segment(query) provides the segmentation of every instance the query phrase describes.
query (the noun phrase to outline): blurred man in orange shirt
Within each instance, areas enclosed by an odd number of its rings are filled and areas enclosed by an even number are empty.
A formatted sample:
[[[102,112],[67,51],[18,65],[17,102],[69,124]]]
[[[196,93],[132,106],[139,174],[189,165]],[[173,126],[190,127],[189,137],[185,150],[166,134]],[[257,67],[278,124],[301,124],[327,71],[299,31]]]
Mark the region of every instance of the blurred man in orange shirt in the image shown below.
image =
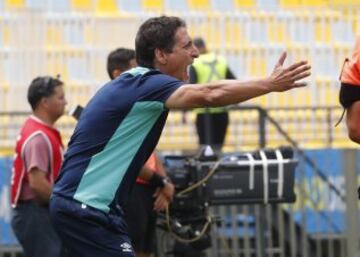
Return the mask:
[[[358,37],[355,46],[351,59],[346,58],[344,64],[340,78],[341,82],[340,98],[340,102],[346,110],[346,123],[347,125],[349,138],[353,141],[360,144],[360,37]]]

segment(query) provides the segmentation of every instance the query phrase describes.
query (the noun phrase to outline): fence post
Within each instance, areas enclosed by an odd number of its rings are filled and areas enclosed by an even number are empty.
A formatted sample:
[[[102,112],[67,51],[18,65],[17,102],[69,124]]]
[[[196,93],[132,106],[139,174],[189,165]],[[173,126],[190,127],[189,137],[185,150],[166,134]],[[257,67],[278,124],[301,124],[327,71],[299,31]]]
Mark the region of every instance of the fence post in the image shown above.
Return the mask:
[[[266,114],[264,109],[258,107],[257,109],[259,114],[258,120],[259,119],[258,123],[259,133],[259,147],[261,148],[265,148],[266,146],[266,121],[265,123]]]
[[[360,256],[359,253],[359,247],[358,214],[358,202],[357,187],[358,189],[357,180],[357,168],[357,149],[344,149],[343,155],[344,163],[345,189],[346,213],[346,232],[345,230],[347,256],[350,257]]]
[[[266,235],[265,237],[267,226],[265,216],[266,205],[264,204],[259,204],[258,212],[256,215],[256,252],[258,257],[266,257],[267,255],[267,248]],[[259,147],[261,148],[265,148],[266,146],[266,131],[265,127],[266,123],[265,121],[266,115],[265,110],[260,107],[257,108],[259,115]]]

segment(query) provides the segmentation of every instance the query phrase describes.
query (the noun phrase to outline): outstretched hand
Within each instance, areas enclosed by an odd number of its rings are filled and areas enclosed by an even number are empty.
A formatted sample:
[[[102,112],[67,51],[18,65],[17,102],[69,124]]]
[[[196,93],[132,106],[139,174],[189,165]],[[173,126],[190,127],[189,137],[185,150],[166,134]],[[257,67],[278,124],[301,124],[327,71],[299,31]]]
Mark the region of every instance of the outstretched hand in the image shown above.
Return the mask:
[[[286,52],[283,52],[274,68],[274,69],[268,80],[270,84],[269,87],[270,91],[281,92],[289,90],[293,88],[301,87],[306,86],[306,82],[299,82],[299,80],[303,79],[311,75],[310,71],[311,67],[306,61],[301,61],[293,64],[286,68],[283,67],[283,65],[287,55]]]

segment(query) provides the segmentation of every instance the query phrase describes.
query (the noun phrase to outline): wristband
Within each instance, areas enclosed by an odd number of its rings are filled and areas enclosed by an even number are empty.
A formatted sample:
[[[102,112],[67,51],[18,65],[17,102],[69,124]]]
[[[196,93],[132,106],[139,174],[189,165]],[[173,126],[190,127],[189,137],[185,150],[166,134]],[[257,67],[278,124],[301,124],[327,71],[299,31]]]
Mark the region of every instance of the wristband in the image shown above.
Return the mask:
[[[360,99],[360,86],[356,85],[347,84],[345,83],[341,83],[340,93],[339,96],[339,100],[341,104],[344,108],[347,108],[351,106],[355,101],[359,101]]]
[[[156,173],[153,173],[153,174],[150,180],[149,179],[149,184],[154,187],[159,187],[163,188],[169,181],[167,177],[164,177]]]

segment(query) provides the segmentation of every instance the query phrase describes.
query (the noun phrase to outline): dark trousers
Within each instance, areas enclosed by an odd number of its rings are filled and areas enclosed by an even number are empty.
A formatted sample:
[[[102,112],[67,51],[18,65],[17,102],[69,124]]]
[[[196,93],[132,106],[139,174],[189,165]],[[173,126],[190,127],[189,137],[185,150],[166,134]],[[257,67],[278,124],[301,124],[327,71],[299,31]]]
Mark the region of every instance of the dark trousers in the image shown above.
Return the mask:
[[[143,253],[150,254],[154,252],[155,240],[155,234],[157,213],[153,209],[154,198],[153,195],[156,189],[148,185],[136,183],[133,188],[131,194],[127,203],[124,209],[126,222],[127,222],[129,234],[134,248],[136,253]]]
[[[74,200],[61,197],[53,194],[50,201],[50,211],[51,219],[55,229],[59,234],[71,257],[135,257],[129,236],[127,234],[127,227],[122,214],[106,213],[100,210],[91,207]]]
[[[11,225],[14,232],[19,242],[23,249],[24,257],[58,257],[63,256],[61,242],[50,221],[49,212],[48,208],[39,206],[36,202],[27,202],[19,203],[17,207],[13,209]]]
[[[211,145],[215,150],[220,151],[224,143],[227,128],[229,121],[228,112],[222,112],[220,113],[201,113],[197,115],[196,120],[196,126],[199,139],[199,145]]]

